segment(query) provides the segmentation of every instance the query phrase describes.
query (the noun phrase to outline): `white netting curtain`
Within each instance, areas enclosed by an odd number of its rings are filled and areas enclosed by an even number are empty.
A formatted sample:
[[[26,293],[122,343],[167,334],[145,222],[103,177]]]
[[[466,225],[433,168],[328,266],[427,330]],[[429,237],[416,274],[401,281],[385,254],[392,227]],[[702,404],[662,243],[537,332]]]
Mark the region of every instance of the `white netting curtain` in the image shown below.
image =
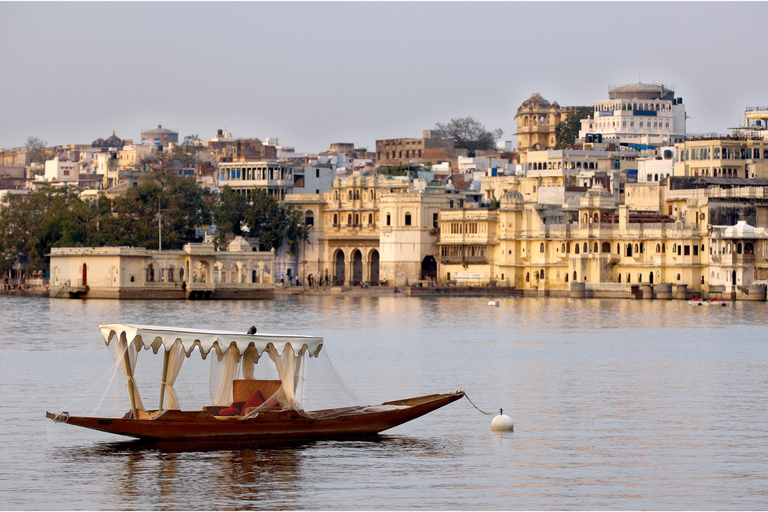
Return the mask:
[[[230,346],[220,359],[214,356],[211,360],[210,387],[212,405],[223,406],[231,404],[233,399],[233,381],[237,375],[239,368],[240,357],[238,348],[235,346]]]
[[[301,410],[302,408],[296,396],[296,390],[301,376],[302,362],[304,353],[303,349],[297,357],[291,345],[286,343],[281,356],[271,343],[266,350],[269,356],[275,364],[279,377],[282,382],[281,386],[277,394],[277,400],[281,405],[285,409]]]
[[[138,388],[134,377],[134,373],[136,366],[138,351],[134,344],[128,345],[125,339],[121,336],[114,345],[119,364],[127,378],[126,386],[127,386],[129,393],[132,385],[134,404],[137,410],[146,411],[141,400]],[[125,354],[128,353],[128,361],[126,362]]]
[[[165,386],[165,404],[166,409],[170,409],[179,410],[180,406],[177,394],[173,386],[175,382],[185,358],[182,342],[177,340],[168,352],[168,363]]]

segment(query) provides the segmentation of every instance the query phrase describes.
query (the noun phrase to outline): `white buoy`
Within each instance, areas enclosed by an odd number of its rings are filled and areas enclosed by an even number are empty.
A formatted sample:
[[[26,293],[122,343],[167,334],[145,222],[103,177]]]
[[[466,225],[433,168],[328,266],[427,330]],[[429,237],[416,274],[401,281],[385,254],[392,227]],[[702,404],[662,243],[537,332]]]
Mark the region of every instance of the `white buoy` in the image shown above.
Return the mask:
[[[500,305],[499,301],[489,301],[488,304],[488,306],[497,307],[501,306]]]
[[[512,420],[509,416],[503,414],[503,410],[500,408],[499,414],[492,419],[491,426],[491,430],[506,431],[514,431],[514,426]]]

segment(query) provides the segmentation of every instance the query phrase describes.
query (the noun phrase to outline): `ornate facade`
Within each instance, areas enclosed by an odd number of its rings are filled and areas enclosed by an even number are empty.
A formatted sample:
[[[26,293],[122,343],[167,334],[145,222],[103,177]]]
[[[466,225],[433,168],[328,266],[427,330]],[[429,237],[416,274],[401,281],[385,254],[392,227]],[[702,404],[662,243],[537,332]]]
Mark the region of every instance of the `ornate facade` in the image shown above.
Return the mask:
[[[554,149],[556,145],[556,126],[569,115],[575,111],[577,107],[562,107],[556,102],[551,103],[538,93],[534,93],[530,98],[523,102],[517,111],[515,118],[517,126],[517,150],[522,153],[529,149]]]
[[[768,232],[740,223],[736,228],[708,224],[711,214],[718,222],[725,211],[735,208],[751,214],[750,223],[760,223],[768,213],[768,200],[736,200],[728,198],[682,198],[668,201],[674,212],[674,216],[630,213],[628,206],[616,206],[613,195],[598,186],[580,198],[577,209],[560,223],[545,223],[534,204],[526,202],[520,192],[509,190],[502,196],[498,210],[465,209],[458,211],[443,211],[440,215],[440,254],[439,279],[460,285],[495,284],[514,287],[538,295],[569,295],[573,284],[619,296],[628,293],[632,286],[647,287],[650,293],[671,299],[673,288],[682,294],[717,289],[727,292],[745,291],[754,281],[768,279]],[[722,204],[729,200],[734,204]]]

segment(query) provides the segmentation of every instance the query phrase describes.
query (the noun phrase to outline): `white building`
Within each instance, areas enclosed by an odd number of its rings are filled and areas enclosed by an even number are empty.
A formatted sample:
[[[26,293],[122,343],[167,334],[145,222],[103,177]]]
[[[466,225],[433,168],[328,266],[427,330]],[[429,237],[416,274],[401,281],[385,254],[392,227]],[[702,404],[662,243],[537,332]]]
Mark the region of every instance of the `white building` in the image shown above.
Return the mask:
[[[299,166],[294,169],[294,184],[289,193],[296,194],[321,194],[332,188],[336,170],[334,165],[307,165]]]
[[[603,143],[609,142],[635,144],[641,146],[654,146],[669,145],[686,140],[686,113],[682,98],[675,98],[674,91],[663,85],[637,83],[610,89],[608,99],[597,101],[594,106],[594,114],[582,120],[578,138],[586,142],[591,142],[594,135],[601,135]]]
[[[45,161],[45,170],[44,177],[47,182],[65,182],[78,181],[79,177],[79,172],[80,166],[78,162],[62,160],[61,161],[58,156],[53,159]]]
[[[662,179],[674,175],[675,149],[673,146],[661,147],[658,154],[654,156],[639,157],[637,160],[638,170],[638,183],[644,183],[658,182]]]

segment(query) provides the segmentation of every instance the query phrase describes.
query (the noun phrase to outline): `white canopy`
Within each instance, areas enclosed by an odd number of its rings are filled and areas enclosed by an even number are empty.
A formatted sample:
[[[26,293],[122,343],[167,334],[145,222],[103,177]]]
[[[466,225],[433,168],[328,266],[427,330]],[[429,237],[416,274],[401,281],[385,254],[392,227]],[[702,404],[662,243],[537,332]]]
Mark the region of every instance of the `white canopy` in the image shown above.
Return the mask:
[[[119,340],[123,335],[128,346],[134,344],[137,350],[151,348],[156,354],[162,345],[167,352],[179,339],[188,358],[197,345],[204,359],[214,347],[220,359],[231,345],[236,346],[241,357],[249,347],[254,347],[259,357],[271,344],[281,356],[285,347],[289,344],[296,355],[305,350],[312,356],[317,356],[322,348],[323,341],[321,337],[269,334],[258,333],[251,335],[240,332],[204,330],[158,326],[147,326],[120,324],[106,324],[99,327],[107,345],[114,336]]]

